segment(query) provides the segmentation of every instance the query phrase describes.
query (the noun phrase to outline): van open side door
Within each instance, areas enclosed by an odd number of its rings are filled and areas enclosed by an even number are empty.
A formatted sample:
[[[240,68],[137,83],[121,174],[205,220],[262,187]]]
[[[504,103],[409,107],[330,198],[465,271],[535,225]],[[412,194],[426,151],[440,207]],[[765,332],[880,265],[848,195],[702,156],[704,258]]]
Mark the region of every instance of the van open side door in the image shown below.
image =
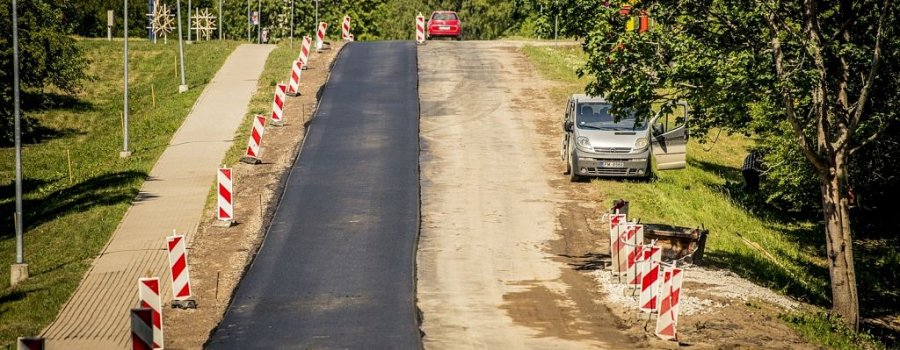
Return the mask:
[[[686,167],[686,159],[688,135],[687,123],[689,114],[689,110],[688,105],[684,102],[677,102],[671,113],[659,114],[651,120],[651,136],[652,150],[656,163],[656,169],[660,170],[681,169]]]

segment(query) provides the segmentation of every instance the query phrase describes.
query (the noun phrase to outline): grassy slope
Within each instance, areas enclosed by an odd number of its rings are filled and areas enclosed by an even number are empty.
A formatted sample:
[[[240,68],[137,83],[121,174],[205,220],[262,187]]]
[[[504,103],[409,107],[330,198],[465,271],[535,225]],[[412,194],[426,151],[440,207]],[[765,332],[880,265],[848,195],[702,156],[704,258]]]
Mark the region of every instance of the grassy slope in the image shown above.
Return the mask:
[[[606,199],[623,198],[630,201],[630,214],[644,222],[693,227],[702,225],[710,230],[705,259],[708,264],[729,269],[757,283],[780,291],[794,298],[818,305],[828,305],[827,267],[822,255],[821,231],[815,222],[793,218],[787,215],[750,210],[752,200],[740,192],[741,175],[739,169],[750,141],[741,136],[718,135],[713,131],[702,145],[695,139],[689,143],[688,165],[687,169],[656,172],[656,179],[646,182],[599,179],[592,181]],[[575,70],[583,64],[585,57],[580,47],[529,47],[523,50],[546,77],[563,83],[561,87],[549,92],[554,99],[562,103],[569,94],[582,91],[588,80],[576,77]],[[847,335],[830,328],[830,323],[816,315],[785,316],[806,337],[836,348],[853,348],[858,344],[847,340]],[[772,257],[745,242],[750,241],[764,248]]]
[[[174,43],[154,45],[144,41],[131,41],[130,46],[130,138],[133,157],[121,160],[117,155],[122,146],[122,42],[85,40],[78,43],[90,60],[89,73],[92,78],[76,98],[54,97],[44,110],[28,113],[57,134],[52,139],[23,148],[23,162],[25,190],[26,256],[32,278],[15,289],[9,287],[9,270],[4,265],[0,272],[0,345],[13,341],[17,336],[34,335],[52,319],[77,285],[86,269],[114,230],[154,164],[208,82],[238,43],[229,41],[200,43],[185,46],[187,81],[192,90],[184,94],[177,94],[176,61],[178,47]],[[0,261],[14,262],[15,254],[12,223],[14,163],[13,149],[0,149],[0,206],[3,214],[0,236]],[[72,177],[70,182],[66,152],[71,155]],[[151,86],[156,93],[156,108],[151,99]]]

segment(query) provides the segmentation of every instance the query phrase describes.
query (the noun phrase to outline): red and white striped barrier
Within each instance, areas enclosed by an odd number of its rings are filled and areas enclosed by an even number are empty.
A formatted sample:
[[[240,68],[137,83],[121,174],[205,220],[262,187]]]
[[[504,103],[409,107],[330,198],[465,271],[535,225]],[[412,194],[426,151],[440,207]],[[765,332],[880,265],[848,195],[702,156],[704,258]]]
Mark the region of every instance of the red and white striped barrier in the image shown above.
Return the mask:
[[[153,311],[148,308],[134,308],[130,310],[132,350],[150,350],[154,349],[153,344],[153,337],[154,333],[152,324],[153,316]]]
[[[663,281],[659,296],[660,300],[659,307],[659,313],[656,326],[655,333],[658,337],[664,340],[670,340],[677,339],[677,333],[676,329],[680,307],[680,294],[683,278],[683,270],[674,266],[664,269],[664,274]]]
[[[416,25],[416,42],[419,44],[424,44],[426,39],[425,30],[425,20],[423,15],[419,14],[416,18],[415,27]]]
[[[172,307],[189,308],[196,308],[196,304],[192,296],[192,291],[190,281],[189,269],[187,261],[186,244],[184,235],[175,235],[173,231],[173,236],[167,237],[167,245],[171,276],[172,280],[173,296]]]
[[[45,340],[41,337],[19,337],[17,340],[18,345],[17,346],[18,350],[43,350],[45,345]]]
[[[628,224],[625,229],[621,231],[619,238],[621,245],[619,252],[619,273],[625,273],[629,277],[633,277],[633,267],[635,263],[635,251],[638,245],[643,243],[643,229],[641,225]],[[630,278],[627,282],[631,284]]]
[[[262,115],[255,115],[254,121],[247,149],[244,157],[241,158],[241,162],[252,164],[258,164],[262,161],[260,159],[261,149],[261,142],[265,131],[265,127],[267,118]]]
[[[299,96],[300,94],[299,85],[300,87],[300,81],[302,74],[302,70],[305,68],[303,62],[300,61],[302,60],[298,60],[293,63],[292,68],[291,78],[289,84],[287,94],[294,96]]]
[[[641,274],[642,272],[640,262],[642,259],[642,250],[644,246],[643,238],[644,236],[644,229],[643,225],[631,225],[627,244],[629,252],[627,256],[625,269],[626,267],[627,284],[635,286],[639,286],[641,283]]]
[[[352,35],[350,32],[351,28],[351,18],[348,14],[347,16],[344,16],[342,23],[342,40],[345,41],[351,41],[353,40]]]
[[[300,54],[298,59],[303,63],[303,69],[308,69],[308,62],[311,45],[311,36],[304,36],[302,42]]]
[[[654,245],[649,245],[644,247],[642,253],[643,257],[642,261],[641,292],[639,298],[639,309],[645,312],[655,312],[658,308],[659,276],[661,256],[662,251],[661,247]]]
[[[229,223],[229,224],[233,222],[234,205],[233,200],[233,181],[232,177],[233,173],[231,168],[222,167],[217,170],[217,220]]]
[[[323,48],[324,44],[325,35],[328,25],[326,22],[320,22],[318,26],[316,37],[316,50],[317,52],[321,52]]]
[[[162,349],[164,345],[162,314],[159,277],[151,278],[140,278],[138,282],[138,286],[140,306],[144,308],[148,308],[152,310],[152,323],[153,327],[152,342],[154,349]]]
[[[276,87],[274,96],[273,101],[271,118],[274,126],[281,126],[283,123],[283,119],[284,105],[286,97],[286,92],[287,86],[284,84],[277,84]]]
[[[620,234],[624,230],[627,219],[625,214],[614,214],[609,216],[610,247],[611,267],[612,273],[619,273],[620,260],[619,255],[623,245],[619,238]]]

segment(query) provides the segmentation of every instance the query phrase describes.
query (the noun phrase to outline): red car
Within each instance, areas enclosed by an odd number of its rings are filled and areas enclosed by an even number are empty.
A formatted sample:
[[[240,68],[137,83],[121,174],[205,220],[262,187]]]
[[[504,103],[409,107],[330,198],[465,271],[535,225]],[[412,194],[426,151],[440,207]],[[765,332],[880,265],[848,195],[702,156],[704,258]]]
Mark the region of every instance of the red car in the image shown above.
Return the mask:
[[[462,40],[462,23],[459,19],[456,12],[452,11],[434,11],[431,16],[427,26],[427,33],[429,38],[438,37],[445,37],[456,38],[456,40]]]

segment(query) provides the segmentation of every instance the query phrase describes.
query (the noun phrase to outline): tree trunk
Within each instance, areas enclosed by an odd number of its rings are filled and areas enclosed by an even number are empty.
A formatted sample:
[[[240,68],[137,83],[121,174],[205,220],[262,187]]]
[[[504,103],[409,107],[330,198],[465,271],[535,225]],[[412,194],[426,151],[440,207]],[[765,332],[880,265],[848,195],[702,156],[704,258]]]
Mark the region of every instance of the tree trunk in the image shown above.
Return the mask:
[[[820,174],[820,186],[823,203],[823,212],[826,225],[826,251],[828,259],[832,293],[832,312],[837,315],[853,330],[858,330],[859,320],[859,308],[850,227],[848,192],[846,187],[847,171],[845,151],[838,151],[829,174]]]

